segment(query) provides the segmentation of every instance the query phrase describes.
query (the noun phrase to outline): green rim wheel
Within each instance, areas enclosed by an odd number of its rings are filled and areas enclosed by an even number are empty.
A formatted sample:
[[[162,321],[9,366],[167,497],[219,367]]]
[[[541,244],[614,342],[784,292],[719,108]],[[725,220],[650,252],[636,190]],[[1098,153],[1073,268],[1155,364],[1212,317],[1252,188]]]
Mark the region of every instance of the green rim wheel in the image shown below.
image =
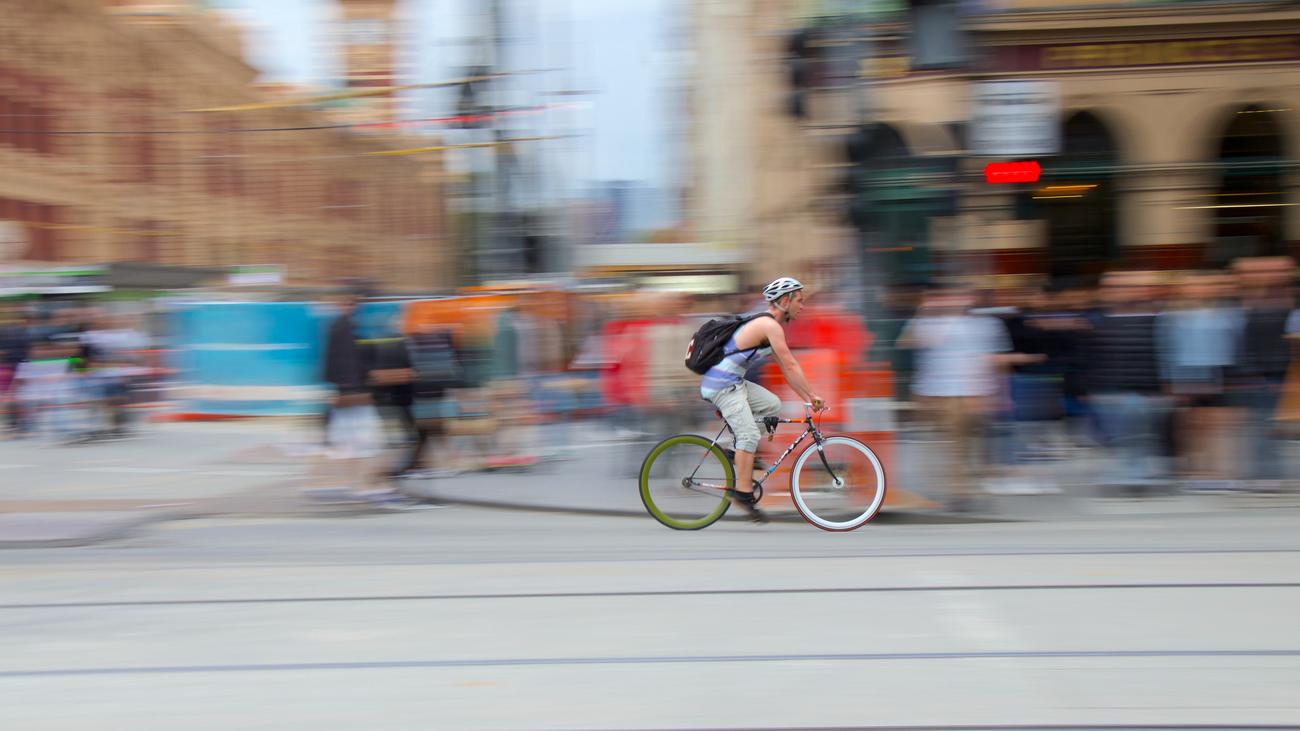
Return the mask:
[[[698,530],[714,523],[725,514],[730,505],[730,494],[735,484],[734,467],[719,447],[706,438],[696,435],[684,434],[665,439],[654,447],[644,460],[639,477],[641,498],[648,512],[663,525],[680,530]]]

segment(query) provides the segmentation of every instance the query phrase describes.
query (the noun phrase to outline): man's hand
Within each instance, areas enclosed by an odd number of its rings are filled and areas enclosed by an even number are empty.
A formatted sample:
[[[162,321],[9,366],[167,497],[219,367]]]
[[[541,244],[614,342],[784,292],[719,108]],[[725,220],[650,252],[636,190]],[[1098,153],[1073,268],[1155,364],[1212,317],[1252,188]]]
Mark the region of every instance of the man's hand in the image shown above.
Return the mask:
[[[819,413],[825,411],[827,407],[825,400],[818,396],[814,395],[810,397],[809,401],[812,405],[813,411]]]
[[[366,393],[354,393],[350,394],[341,394],[336,396],[334,405],[338,408],[345,408],[368,405],[372,403],[370,394]]]
[[[381,369],[379,370],[372,370],[370,373],[371,384],[379,386],[389,386],[405,384],[413,382],[415,378],[415,372],[411,369]]]

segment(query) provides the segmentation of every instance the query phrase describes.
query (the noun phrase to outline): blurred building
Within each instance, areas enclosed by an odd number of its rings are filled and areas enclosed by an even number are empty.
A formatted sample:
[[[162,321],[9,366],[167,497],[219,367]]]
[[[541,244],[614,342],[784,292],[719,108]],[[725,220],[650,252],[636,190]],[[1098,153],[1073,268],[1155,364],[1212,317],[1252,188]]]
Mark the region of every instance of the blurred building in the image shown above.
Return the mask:
[[[296,102],[310,91],[259,88],[256,71],[244,61],[238,33],[200,3],[85,0],[0,1],[0,219],[14,222],[28,234],[23,250],[7,252],[11,259],[44,262],[97,263],[136,261],[181,266],[280,265],[288,282],[314,283],[346,276],[370,277],[391,289],[424,291],[454,284],[437,156],[380,155],[410,141],[364,135]]]
[[[701,2],[688,4],[693,15],[693,56],[691,93],[686,106],[689,119],[687,216],[697,241],[736,252],[750,281],[767,281],[786,273],[811,279],[819,262],[843,255],[851,244],[849,232],[838,226],[833,212],[818,209],[820,182],[828,174],[824,167],[834,162],[834,151],[825,144],[827,131],[806,130],[785,111],[786,74],[780,63],[796,11],[807,4],[793,0],[756,0],[748,2]]]
[[[343,85],[350,90],[380,89],[397,85],[400,75],[396,67],[400,27],[395,16],[395,0],[337,0],[338,14],[336,42],[341,51],[344,70]],[[343,100],[333,111],[333,116],[361,123],[392,123],[397,121],[400,100],[396,93]]]
[[[986,271],[1012,273],[1090,274],[1117,263],[1156,268],[1219,266],[1236,257],[1287,253],[1300,238],[1295,158],[1300,150],[1300,8],[1273,3],[1088,4],[1019,0],[1002,7],[991,3],[962,21],[970,51],[960,67],[923,69],[907,59],[902,39],[880,43],[877,61],[906,71],[875,83],[880,119],[903,138],[908,155],[924,155],[932,142],[964,150],[977,164],[994,159],[999,139],[974,139],[987,105],[973,103],[969,80],[1046,81],[1052,91],[1056,127],[1049,154],[1035,155],[1028,139],[1014,140],[1009,152],[1040,160],[1044,173],[1038,185],[992,186],[980,180],[969,184],[955,230],[964,234],[945,244],[979,254]],[[1028,134],[1027,126],[984,124],[991,134]]]
[[[802,17],[810,5],[792,0],[758,0],[740,3],[702,2],[697,9],[698,92],[696,109],[694,217],[704,232],[735,231],[768,262],[783,262],[792,254],[779,249],[794,240],[805,258],[836,248],[817,221],[836,223],[869,252],[862,265],[887,270],[896,283],[921,282],[945,273],[1090,275],[1116,265],[1163,268],[1218,266],[1236,257],[1296,252],[1300,236],[1300,10],[1294,3],[1234,2],[1125,3],[1076,0],[1004,0],[992,2],[913,0],[842,33],[845,23]],[[990,185],[981,175],[986,162],[1037,159],[1043,172],[1037,184]],[[804,62],[791,47],[791,32],[816,27]],[[844,48],[863,50],[857,80],[842,75]],[[820,218],[818,202],[836,199],[847,191],[853,200],[838,204],[846,216]],[[856,169],[846,182],[844,165],[856,156]],[[847,133],[866,120],[847,150]]]

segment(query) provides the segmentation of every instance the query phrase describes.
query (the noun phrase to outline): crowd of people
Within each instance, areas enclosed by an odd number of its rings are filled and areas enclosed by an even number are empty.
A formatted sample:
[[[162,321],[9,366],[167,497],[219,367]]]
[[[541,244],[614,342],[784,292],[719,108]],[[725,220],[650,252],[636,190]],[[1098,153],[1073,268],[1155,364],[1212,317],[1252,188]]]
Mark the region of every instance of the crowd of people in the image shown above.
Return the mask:
[[[1064,458],[1092,449],[1104,455],[1097,483],[1125,493],[1151,494],[1182,490],[1283,490],[1297,477],[1287,459],[1286,440],[1299,417],[1291,349],[1300,331],[1293,286],[1295,266],[1289,257],[1240,260],[1230,271],[1193,273],[1115,272],[1103,276],[1099,287],[1014,288],[989,295],[974,289],[952,288],[929,291],[897,343],[915,352],[912,392],[920,415],[941,434],[948,451],[950,498],[960,505],[980,493],[1041,491],[1045,483],[1025,477],[1025,467],[1041,459]]]
[[[451,324],[425,323],[410,329],[400,314],[381,337],[365,337],[356,307],[365,290],[357,290],[336,299],[339,313],[326,339],[323,373],[337,395],[325,416],[323,435],[327,453],[352,467],[335,470],[337,485],[308,491],[314,497],[332,500],[376,500],[395,507],[406,504],[399,487],[405,478],[421,479],[489,469],[528,469],[572,455],[574,422],[589,416],[608,420],[608,436],[636,442],[647,433],[669,429],[704,403],[690,396],[699,385],[682,365],[680,355],[695,326],[685,313],[695,308],[688,296],[641,292],[612,304],[588,299],[574,305],[567,320],[549,316],[530,306],[527,298],[494,309],[489,315]],[[633,470],[643,455],[628,453],[627,470]]]
[[[132,425],[131,406],[140,386],[152,372],[149,360],[150,342],[146,333],[129,317],[115,315],[99,307],[80,305],[41,310],[14,305],[0,311],[0,431],[16,439],[31,438],[50,445],[66,445],[131,436]]]
[[[1037,470],[1042,464],[1096,456],[1095,483],[1126,493],[1214,490],[1278,491],[1294,487],[1297,474],[1288,449],[1300,426],[1300,385],[1291,351],[1300,334],[1294,286],[1296,265],[1289,257],[1240,260],[1228,272],[1112,272],[1095,286],[935,287],[897,315],[907,323],[897,340],[873,344],[876,361],[893,348],[911,352],[893,377],[911,386],[900,411],[938,437],[923,452],[926,462],[943,462],[948,472],[934,481],[958,507],[987,492],[1018,493],[1053,489]],[[527,296],[472,320],[410,327],[401,318],[367,334],[355,316],[363,291],[344,297],[325,346],[321,373],[336,393],[322,423],[322,443],[345,461],[369,460],[368,472],[339,478],[346,489],[481,469],[529,468],[572,453],[574,424],[585,417],[598,417],[602,438],[625,446],[612,461],[625,477],[635,472],[647,444],[667,435],[698,429],[714,416],[699,394],[699,379],[682,365],[686,342],[708,317],[752,310],[759,303],[754,294],[706,296],[643,290],[575,298],[562,317],[530,304]],[[137,388],[158,371],[144,323],[93,304],[41,309],[11,304],[0,311],[0,429],[14,437],[64,444],[128,436]]]
[[[983,493],[1032,493],[1059,489],[1037,469],[1044,464],[1089,460],[1092,483],[1120,494],[1158,494],[1178,491],[1287,489],[1297,475],[1288,458],[1290,426],[1300,422],[1291,350],[1300,328],[1293,288],[1296,265],[1288,258],[1241,260],[1228,272],[1112,272],[1094,286],[937,287],[928,291],[903,318],[908,322],[895,342],[876,343],[875,352],[906,348],[914,357],[894,378],[911,386],[902,410],[938,437],[918,451],[901,450],[898,458],[945,465],[931,486],[961,509]],[[699,379],[682,365],[685,345],[701,322],[720,313],[752,311],[757,301],[752,293],[711,297],[640,290],[619,298],[586,300],[565,322],[552,320],[526,305],[503,307],[478,324],[431,325],[372,342],[348,356],[360,364],[348,379],[331,377],[339,391],[364,389],[378,419],[392,417],[391,433],[401,434],[401,456],[375,473],[377,479],[507,467],[528,467],[571,446],[570,423],[584,416],[599,416],[604,438],[623,445],[612,461],[622,477],[633,475],[648,445],[666,435],[699,429],[714,416],[699,394]],[[331,438],[347,442],[348,419],[335,421]]]

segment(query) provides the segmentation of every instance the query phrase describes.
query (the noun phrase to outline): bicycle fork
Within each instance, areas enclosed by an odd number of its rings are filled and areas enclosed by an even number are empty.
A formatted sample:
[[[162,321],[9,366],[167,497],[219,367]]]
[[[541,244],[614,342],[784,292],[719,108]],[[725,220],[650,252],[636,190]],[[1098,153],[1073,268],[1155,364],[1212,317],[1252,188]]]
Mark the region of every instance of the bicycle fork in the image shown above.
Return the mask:
[[[832,484],[837,488],[843,488],[845,485],[845,481],[838,477],[825,455],[823,443],[824,440],[818,432],[814,430],[812,433],[818,453],[819,457],[826,469],[832,480]]]

